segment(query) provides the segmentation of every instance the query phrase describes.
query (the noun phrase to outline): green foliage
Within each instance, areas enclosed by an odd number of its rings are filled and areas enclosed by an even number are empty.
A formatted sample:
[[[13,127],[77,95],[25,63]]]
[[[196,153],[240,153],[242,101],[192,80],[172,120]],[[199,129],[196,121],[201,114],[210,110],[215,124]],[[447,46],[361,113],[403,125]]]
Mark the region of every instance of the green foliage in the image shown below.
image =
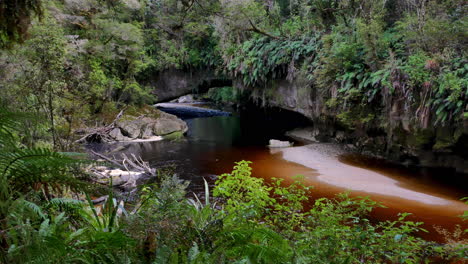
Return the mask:
[[[215,103],[219,104],[232,103],[239,102],[241,98],[241,91],[238,90],[233,87],[227,86],[225,87],[219,87],[211,88],[207,93],[205,96],[209,99],[214,101]]]
[[[68,195],[75,194],[88,190],[88,184],[83,183],[84,166],[91,162],[79,158],[83,156],[75,153],[58,153],[48,149],[30,148],[21,148],[13,134],[19,130],[20,119],[32,118],[26,114],[18,114],[5,111],[0,111],[0,131],[9,132],[0,134],[0,154],[0,229],[2,233],[0,251],[0,259],[3,263],[128,263],[135,252],[131,250],[135,243],[119,228],[119,211],[125,212],[121,203],[115,200],[111,189],[107,201],[98,211],[88,197],[89,205],[81,201],[65,197]]]
[[[305,212],[302,203],[307,201],[310,197],[308,188],[298,181],[287,187],[283,187],[280,180],[275,180],[270,184],[264,183],[262,179],[251,179],[251,170],[248,162],[242,161],[236,164],[232,173],[220,176],[214,191],[214,196],[219,196],[226,200],[222,213],[231,216],[224,219],[225,225],[230,227],[232,242],[239,241],[244,245],[240,251],[235,244],[229,244],[239,256],[246,255],[249,261],[255,260],[260,263],[268,263],[269,257],[275,257],[279,263],[381,263],[389,262],[394,263],[417,263],[424,260],[427,254],[437,254],[437,250],[427,252],[427,244],[422,240],[411,235],[420,230],[420,223],[404,220],[408,214],[402,214],[398,220],[382,222],[374,225],[366,218],[373,208],[380,205],[367,198],[350,198],[348,194],[343,194],[332,200],[323,198],[316,200],[311,210]],[[248,229],[238,233],[237,226],[247,224],[261,229]],[[270,252],[262,248],[265,243],[271,243],[270,247],[275,249],[275,252]],[[257,246],[251,247],[249,239],[255,239]],[[275,230],[284,237],[275,237],[271,229]],[[232,249],[223,249],[232,254]],[[262,235],[258,238],[257,231]],[[236,201],[229,201],[235,197]]]
[[[210,199],[208,184],[205,185],[205,201],[185,198],[187,184],[169,172],[162,172],[156,184],[142,188],[138,202],[125,206],[111,191],[104,205],[95,208],[82,180],[84,160],[71,153],[57,152],[43,146],[51,145],[54,150],[72,149],[72,131],[86,123],[95,123],[95,114],[109,122],[122,106],[150,103],[155,99],[146,85],[156,72],[167,69],[214,68],[240,81],[248,88],[266,88],[273,79],[308,80],[298,83],[305,99],[316,93],[326,101],[326,110],[346,128],[353,129],[371,124],[381,117],[415,116],[413,122],[430,118],[433,124],[462,122],[467,119],[468,87],[466,60],[466,19],[464,1],[337,1],[315,0],[243,1],[185,0],[135,1],[88,1],[43,1],[46,12],[42,15],[41,1],[7,1],[0,2],[0,49],[24,40],[23,45],[0,51],[0,87],[1,91],[0,132],[0,261],[7,263],[127,263],[131,262],[158,263],[427,263],[433,256],[466,258],[466,246],[444,247],[423,241],[412,234],[422,231],[419,223],[406,220],[407,214],[402,214],[398,220],[373,223],[367,217],[378,204],[366,198],[353,198],[348,195],[311,201],[311,189],[299,178],[288,184],[278,178],[269,182],[253,177],[249,162],[238,162],[232,172],[219,176],[213,193],[217,200]],[[231,86],[210,91],[209,97],[220,103],[241,98]],[[33,20],[29,38],[25,38],[31,17],[41,15],[42,21]],[[3,107],[31,112],[27,114],[12,113]],[[69,197],[86,197],[87,203]]]
[[[413,86],[420,86],[426,82],[430,82],[431,72],[425,67],[426,63],[430,58],[424,52],[420,52],[413,55],[409,56],[406,64],[403,69],[409,76],[410,84]]]
[[[216,197],[221,197],[227,200],[224,209],[226,213],[235,217],[240,217],[240,219],[236,219],[233,221],[241,221],[241,219],[258,219],[265,215],[267,209],[275,200],[269,195],[272,188],[263,184],[263,179],[259,178],[251,177],[251,169],[248,161],[239,161],[234,167],[232,174],[223,174],[219,176],[213,194]]]
[[[241,77],[244,84],[249,86],[253,86],[265,84],[269,80],[288,76],[289,74],[291,79],[294,74],[294,63],[297,63],[306,56],[311,55],[315,50],[317,46],[316,39],[312,37],[298,40],[276,40],[265,37],[261,37],[246,41],[236,49],[228,50],[226,56],[231,57],[226,63],[226,68],[232,75]]]
[[[263,179],[252,177],[252,170],[247,161],[238,162],[231,173],[220,175],[213,193],[219,199],[214,202],[210,197],[208,184],[205,180],[205,197],[203,203],[196,195],[194,199],[187,199],[185,190],[188,184],[169,171],[159,170],[158,183],[142,187],[137,204],[128,212],[110,188],[106,202],[97,208],[86,193],[88,203],[56,195],[61,194],[57,190],[68,186],[80,191],[82,186],[75,177],[76,173],[70,168],[79,168],[83,161],[70,158],[66,155],[42,149],[18,149],[10,134],[6,132],[5,137],[14,142],[3,150],[0,165],[1,210],[0,215],[2,236],[0,256],[5,263],[131,263],[273,263],[416,263],[427,261],[427,257],[445,254],[445,248],[425,242],[412,234],[419,231],[421,223],[404,220],[408,214],[402,214],[398,220],[372,223],[366,217],[378,204],[367,198],[352,198],[347,194],[340,195],[335,199],[318,198],[310,209],[305,210],[304,203],[309,202],[311,188],[305,185],[299,175],[291,185],[278,178],[267,184]],[[1,115],[0,132],[18,128],[10,120],[16,115],[8,113]],[[464,248],[455,248],[450,257],[462,257]],[[36,187],[42,187],[43,192],[36,192]],[[47,191],[47,186],[51,186],[54,193]],[[2,140],[5,146],[10,141]]]
[[[17,135],[18,137],[18,128],[20,127],[21,121],[28,117],[24,114],[12,112],[4,108],[0,108],[0,148],[6,150],[16,147],[17,142],[18,140]]]
[[[53,185],[76,187],[80,185],[75,177],[71,176],[71,172],[75,170],[74,166],[80,163],[79,160],[69,157],[63,154],[54,152],[47,149],[19,149],[12,152],[5,152],[0,154],[0,169],[2,178],[7,181],[10,188],[14,191],[26,192],[40,186],[48,193],[50,188],[61,188]]]
[[[327,112],[332,116],[358,108],[364,107],[380,116],[389,117],[391,107],[399,100],[404,100],[404,105],[397,115],[412,112],[414,125],[426,127],[430,124],[457,123],[466,117],[466,76],[463,64],[464,56],[463,40],[466,34],[462,28],[466,23],[466,17],[459,12],[463,9],[462,1],[428,1],[419,4],[409,1],[298,1],[275,1],[266,10],[248,11],[230,1],[223,2],[223,8],[233,14],[226,15],[237,22],[233,23],[228,19],[221,19],[223,27],[218,26],[216,30],[220,37],[225,71],[248,87],[268,89],[269,81],[279,78],[297,81],[296,85],[309,85],[320,90],[318,96],[333,104],[328,104]],[[301,84],[296,74],[298,68],[312,82]],[[252,1],[247,1],[244,6],[255,5]]]
[[[0,3],[0,48],[11,47],[12,44],[16,42],[22,42],[25,38],[33,16],[41,16],[43,12],[42,0],[17,1],[11,0],[7,0]]]
[[[453,1],[427,1],[427,3],[420,5],[414,4],[410,6],[409,10],[403,14],[404,17],[396,23],[396,28],[401,32],[409,46],[414,49],[422,49],[429,52],[439,52],[445,49],[454,49],[463,50],[463,39],[466,39],[466,17],[460,13],[464,5],[461,1],[455,0]]]
[[[213,67],[220,64],[220,57],[217,50],[217,41],[213,34],[213,26],[211,25],[212,13],[218,11],[219,1],[205,0],[201,3],[195,4],[195,1],[168,0],[148,2],[145,11],[145,21],[148,26],[145,30],[145,48],[151,59],[149,70],[143,76],[150,76],[154,71],[163,70],[169,68],[176,68],[180,69],[190,67]]]
[[[459,120],[463,119],[463,113],[466,109],[468,102],[468,70],[464,61],[466,60],[455,60],[453,64],[442,68],[438,81],[439,87],[436,89],[434,99],[431,99],[429,103],[436,111],[437,121],[444,123],[451,120]],[[462,65],[465,65],[463,68]]]

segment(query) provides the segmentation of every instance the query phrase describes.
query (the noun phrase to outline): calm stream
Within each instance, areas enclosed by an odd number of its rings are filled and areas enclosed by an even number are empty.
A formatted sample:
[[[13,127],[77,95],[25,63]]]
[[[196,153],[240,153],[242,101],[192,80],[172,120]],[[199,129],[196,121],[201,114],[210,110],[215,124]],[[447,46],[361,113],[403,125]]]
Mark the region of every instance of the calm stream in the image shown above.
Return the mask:
[[[408,168],[372,158],[343,151],[339,145],[328,143],[316,143],[306,145],[297,143],[292,148],[270,149],[266,146],[270,138],[285,139],[284,132],[291,128],[278,123],[273,118],[244,115],[195,118],[186,119],[189,129],[186,138],[178,141],[159,141],[121,145],[113,144],[112,148],[125,146],[124,152],[134,153],[158,167],[174,165],[181,178],[191,181],[190,191],[198,193],[203,191],[203,175],[212,185],[219,173],[231,172],[234,162],[241,160],[252,161],[253,175],[267,180],[274,177],[289,180],[295,175],[303,175],[307,183],[314,186],[313,197],[333,197],[335,194],[349,190],[353,196],[369,196],[373,199],[380,202],[388,208],[379,208],[373,212],[372,219],[377,220],[396,219],[399,212],[408,212],[413,214],[409,219],[424,222],[430,234],[420,234],[427,239],[441,241],[441,236],[434,229],[434,225],[451,230],[458,224],[467,229],[467,224],[462,222],[460,216],[468,207],[460,199],[468,195],[468,184],[466,175],[459,175],[447,169],[432,169]]]

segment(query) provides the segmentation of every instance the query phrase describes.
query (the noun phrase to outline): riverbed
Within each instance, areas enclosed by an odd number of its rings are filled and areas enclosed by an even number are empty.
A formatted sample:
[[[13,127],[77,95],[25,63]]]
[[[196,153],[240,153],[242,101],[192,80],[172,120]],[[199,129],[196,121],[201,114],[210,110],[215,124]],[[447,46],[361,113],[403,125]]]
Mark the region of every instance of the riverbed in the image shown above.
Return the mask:
[[[191,182],[189,189],[196,193],[203,192],[203,177],[213,185],[217,175],[231,171],[235,161],[243,160],[252,161],[253,175],[268,180],[272,178],[282,178],[290,182],[295,175],[303,175],[307,184],[313,186],[313,198],[332,197],[340,192],[349,191],[352,196],[368,196],[388,207],[376,209],[372,214],[372,220],[388,220],[398,218],[398,213],[405,212],[413,213],[408,219],[425,222],[424,228],[431,232],[421,234],[425,239],[444,242],[442,236],[435,231],[434,226],[439,226],[453,232],[456,225],[461,225],[465,230],[468,226],[459,218],[468,208],[460,199],[468,195],[468,177],[446,169],[434,169],[410,168],[347,151],[341,145],[330,143],[321,143],[305,144],[297,141],[293,147],[277,149],[270,149],[266,146],[271,138],[286,140],[285,132],[301,123],[288,117],[282,121],[268,115],[235,114],[219,116],[186,118],[189,129],[185,139],[174,141],[164,141],[123,144],[115,144],[111,147],[123,152],[136,153],[156,167],[173,167],[178,176]]]

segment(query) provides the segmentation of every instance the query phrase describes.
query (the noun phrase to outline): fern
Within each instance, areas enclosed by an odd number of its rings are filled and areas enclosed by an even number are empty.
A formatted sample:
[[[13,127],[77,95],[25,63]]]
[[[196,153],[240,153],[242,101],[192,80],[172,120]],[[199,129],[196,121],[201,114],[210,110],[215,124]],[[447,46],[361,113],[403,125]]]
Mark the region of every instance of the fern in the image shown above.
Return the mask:
[[[80,174],[78,169],[80,165],[88,163],[87,161],[75,159],[65,155],[47,149],[37,148],[31,149],[18,149],[14,151],[0,153],[0,176],[10,187],[14,191],[18,191],[24,193],[32,189],[45,188],[47,193],[49,187],[53,189],[59,190],[65,186],[77,189],[77,188],[84,187],[83,182],[73,175]]]
[[[15,139],[15,132],[18,132],[20,125],[21,120],[28,118],[27,114],[21,113],[15,113],[7,110],[7,109],[0,107],[0,149],[10,148],[16,145]]]
[[[270,229],[265,227],[259,226],[250,227],[246,226],[239,226],[238,228],[231,230],[225,232],[222,237],[217,243],[217,250],[213,253],[216,255],[224,255],[229,258],[241,258],[248,263],[287,263],[290,259],[292,255],[292,249],[289,245],[287,240],[282,237],[281,235]]]
[[[237,49],[229,58],[225,63],[226,69],[233,76],[241,76],[244,85],[249,86],[264,85],[271,79],[281,78],[286,76],[289,80],[294,74],[294,69],[288,65],[303,61],[314,53],[318,46],[317,36],[308,36],[301,39],[277,40],[264,37],[246,41],[241,45]]]

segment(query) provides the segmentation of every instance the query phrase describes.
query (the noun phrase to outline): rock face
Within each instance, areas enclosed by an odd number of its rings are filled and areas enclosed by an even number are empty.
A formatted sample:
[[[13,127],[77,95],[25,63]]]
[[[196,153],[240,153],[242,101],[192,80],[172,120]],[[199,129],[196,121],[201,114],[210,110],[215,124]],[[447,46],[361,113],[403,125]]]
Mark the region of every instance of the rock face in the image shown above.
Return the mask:
[[[114,129],[108,134],[117,141],[127,141],[137,139],[151,139],[159,136],[163,137],[176,132],[185,133],[188,129],[187,125],[184,121],[173,115],[161,111],[151,107],[146,107],[134,112],[126,113],[117,121]]]
[[[375,124],[366,125],[349,128],[338,120],[337,116],[342,113],[330,111],[326,105],[325,99],[318,90],[311,86],[307,81],[295,78],[292,82],[284,79],[271,80],[267,87],[244,87],[241,80],[234,79],[231,85],[239,89],[249,91],[252,99],[262,105],[274,106],[302,114],[313,122],[313,127],[308,128],[299,133],[300,137],[305,138],[309,141],[334,141],[342,143],[359,151],[393,160],[397,162],[430,167],[445,167],[454,168],[458,171],[468,173],[468,121],[449,127],[430,127],[414,123],[414,111],[403,111],[402,103],[396,101],[389,105],[390,110],[388,116],[378,116],[384,120],[385,125]],[[206,88],[228,85],[211,85],[218,80],[223,79],[215,76],[211,70],[201,71],[168,70],[158,74],[151,82],[160,102],[173,99],[193,92],[202,87]],[[359,117],[348,115],[352,120]]]
[[[453,168],[462,173],[468,173],[468,125],[468,121],[454,126],[423,127],[419,124],[410,121],[414,120],[413,111],[401,111],[397,115],[393,110],[396,106],[392,107],[392,111],[388,117],[380,116],[385,119],[384,126],[378,123],[349,128],[337,119],[338,113],[328,110],[323,98],[314,88],[297,81],[273,80],[269,88],[250,88],[252,98],[266,105],[278,107],[300,113],[313,121],[313,126],[289,132],[288,135],[311,142],[318,141],[332,141],[346,144],[350,148],[364,153],[389,159],[401,163],[429,167],[440,167]],[[245,89],[241,83],[235,81],[234,85],[241,89]],[[360,117],[349,115],[352,122]]]
[[[232,81],[215,74],[213,70],[207,69],[177,70],[179,69],[169,69],[156,74],[149,80],[145,80],[145,84],[155,88],[153,93],[157,96],[157,102],[166,102],[184,95],[197,92],[204,92],[213,87],[232,86]]]

